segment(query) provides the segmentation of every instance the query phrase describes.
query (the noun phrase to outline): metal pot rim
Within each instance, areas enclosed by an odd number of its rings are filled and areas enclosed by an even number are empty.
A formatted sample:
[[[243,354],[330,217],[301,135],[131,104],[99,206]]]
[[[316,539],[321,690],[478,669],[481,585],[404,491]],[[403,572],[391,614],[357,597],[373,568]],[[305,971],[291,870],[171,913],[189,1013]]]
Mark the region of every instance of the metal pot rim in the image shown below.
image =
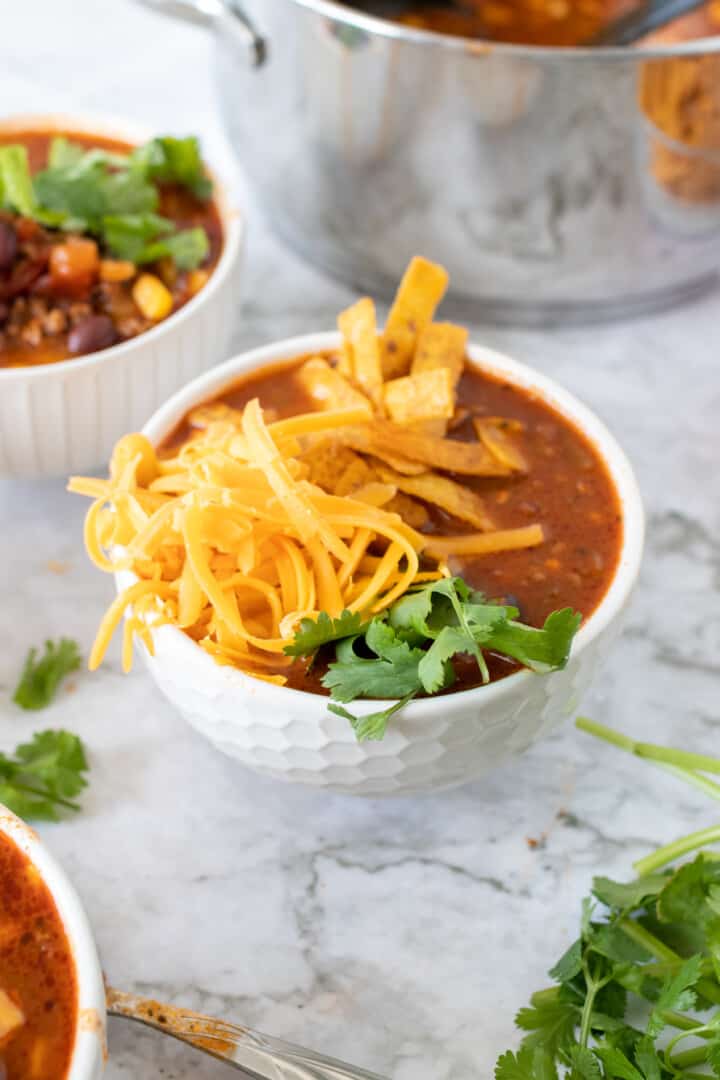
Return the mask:
[[[401,25],[355,10],[336,0],[289,0],[294,3],[362,31],[382,37],[428,46],[436,46],[480,57],[494,55],[533,59],[559,63],[568,58],[587,62],[600,61],[621,61],[636,60],[639,64],[649,59],[720,54],[720,35],[674,44],[634,50],[628,47],[565,47],[522,45],[458,37]]]

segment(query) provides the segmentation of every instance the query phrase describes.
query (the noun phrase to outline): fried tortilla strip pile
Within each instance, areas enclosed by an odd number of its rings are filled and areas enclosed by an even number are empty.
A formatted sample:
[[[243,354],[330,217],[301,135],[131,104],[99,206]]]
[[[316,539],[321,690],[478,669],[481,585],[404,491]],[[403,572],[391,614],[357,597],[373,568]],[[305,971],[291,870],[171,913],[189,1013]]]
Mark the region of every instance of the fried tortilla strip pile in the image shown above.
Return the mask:
[[[407,374],[410,370],[418,338],[432,320],[435,310],[444,296],[449,282],[449,276],[444,268],[421,257],[415,257],[411,261],[401,283],[393,305],[389,314],[382,342],[382,369],[386,380]]]

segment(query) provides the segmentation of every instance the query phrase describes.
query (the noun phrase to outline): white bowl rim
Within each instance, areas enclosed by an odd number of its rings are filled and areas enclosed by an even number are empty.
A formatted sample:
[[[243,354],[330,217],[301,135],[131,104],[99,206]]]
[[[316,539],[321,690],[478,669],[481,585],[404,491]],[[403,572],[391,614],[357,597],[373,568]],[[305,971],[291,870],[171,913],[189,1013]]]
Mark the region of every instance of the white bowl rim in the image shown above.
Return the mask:
[[[636,478],[627,456],[603,422],[582,402],[547,376],[495,350],[470,343],[466,355],[478,368],[536,394],[583,432],[605,464],[617,492],[623,516],[623,537],[616,570],[604,597],[580,629],[573,644],[571,662],[622,612],[638,577],[642,557],[645,524],[643,504]],[[341,339],[337,330],[294,337],[242,353],[196,378],[169,398],[146,423],[142,432],[157,446],[195,405],[218,396],[242,375],[303,356],[339,348]],[[405,722],[471,705],[486,705],[515,691],[522,681],[553,676],[539,676],[525,668],[488,685],[414,700],[402,711]],[[251,690],[256,702],[280,709],[289,694],[295,695],[295,705],[303,701],[309,711],[326,710],[328,697],[252,678],[241,670],[216,663],[208,656],[209,662],[226,685],[234,683],[241,692]],[[174,647],[178,660],[203,651],[176,627],[165,625],[154,631]],[[359,699],[351,705],[357,713],[366,713],[388,704],[376,699]]]
[[[126,341],[86,355],[48,363],[14,367],[0,367],[0,381],[16,381],[65,374],[90,368],[112,358],[120,357],[143,344],[151,344],[192,316],[221,286],[231,272],[242,249],[246,231],[244,215],[234,204],[227,187],[202,154],[214,184],[213,198],[219,210],[223,228],[223,245],[220,257],[205,286],[175,313],[153,327]],[[103,114],[83,113],[13,114],[0,117],[0,134],[27,131],[69,131],[137,144],[154,137],[157,133],[142,125]]]
[[[106,1058],[106,1002],[103,976],[91,927],[76,891],[61,866],[44,845],[33,829],[0,803],[0,830],[29,860],[36,868],[54,900],[72,951],[78,990],[77,1015],[74,1047],[67,1075],[63,1080],[95,1080],[98,1063]]]

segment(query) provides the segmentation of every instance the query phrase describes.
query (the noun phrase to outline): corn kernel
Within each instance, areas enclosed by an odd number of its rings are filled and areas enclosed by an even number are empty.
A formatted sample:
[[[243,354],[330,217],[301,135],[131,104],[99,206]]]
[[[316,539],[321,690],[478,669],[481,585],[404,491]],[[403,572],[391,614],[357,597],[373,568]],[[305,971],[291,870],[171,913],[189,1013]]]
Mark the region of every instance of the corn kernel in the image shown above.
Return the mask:
[[[206,270],[194,270],[188,273],[187,283],[188,289],[191,296],[196,295],[205,285],[209,278],[209,272]]]
[[[109,259],[105,259],[100,262],[100,280],[113,283],[125,282],[133,278],[137,272],[135,264],[129,261]]]
[[[159,321],[165,318],[171,313],[173,305],[172,295],[160,279],[153,275],[144,273],[135,282],[132,289],[132,296],[137,306],[145,317],[153,321]]]

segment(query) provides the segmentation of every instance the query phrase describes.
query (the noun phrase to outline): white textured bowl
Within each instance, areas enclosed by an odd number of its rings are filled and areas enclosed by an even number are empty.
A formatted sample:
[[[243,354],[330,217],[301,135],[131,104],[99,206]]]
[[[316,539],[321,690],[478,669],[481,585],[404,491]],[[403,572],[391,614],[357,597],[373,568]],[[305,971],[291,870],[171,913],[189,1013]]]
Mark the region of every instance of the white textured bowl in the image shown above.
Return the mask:
[[[23,368],[0,368],[0,475],[49,476],[88,471],[106,462],[116,441],[126,432],[137,429],[150,413],[179,387],[223,358],[228,347],[237,305],[245,229],[240,214],[232,207],[224,188],[216,180],[215,197],[225,231],[222,255],[206,286],[174,315],[133,339],[97,353],[56,363]],[[0,118],[0,132],[70,130],[137,143],[152,137],[151,133],[116,121],[88,116],[54,115]]]
[[[77,894],[60,866],[44,847],[33,830],[0,804],[0,831],[11,840],[36,868],[53,897],[70,945],[75,966],[78,990],[78,1015],[73,1053],[68,1073],[64,1080],[99,1080],[103,1073],[107,1056],[106,1043],[106,1015],[104,981],[91,929]]]
[[[410,794],[450,788],[480,777],[508,758],[521,752],[576,710],[619,626],[619,620],[636,580],[642,555],[644,524],[642,502],[630,464],[609,431],[584,405],[543,375],[497,353],[473,345],[468,357],[481,368],[542,397],[584,432],[607,465],[618,492],[624,515],[624,537],[617,571],[602,602],[579,631],[567,669],[543,677],[524,670],[488,686],[415,701],[394,718],[383,741],[358,744],[348,722],[328,712],[324,697],[259,681],[235,669],[220,665],[179,630],[165,625],[154,632],[155,657],[144,656],[158,686],[187,720],[221,750],[265,775],[347,793],[366,795]],[[331,333],[295,338],[238,356],[182,389],[150,419],[143,432],[158,445],[194,404],[215,396],[239,376],[270,363],[338,347],[339,335]],[[371,712],[378,708],[377,701],[353,702],[355,712]],[[128,575],[119,575],[119,585],[128,584]]]

